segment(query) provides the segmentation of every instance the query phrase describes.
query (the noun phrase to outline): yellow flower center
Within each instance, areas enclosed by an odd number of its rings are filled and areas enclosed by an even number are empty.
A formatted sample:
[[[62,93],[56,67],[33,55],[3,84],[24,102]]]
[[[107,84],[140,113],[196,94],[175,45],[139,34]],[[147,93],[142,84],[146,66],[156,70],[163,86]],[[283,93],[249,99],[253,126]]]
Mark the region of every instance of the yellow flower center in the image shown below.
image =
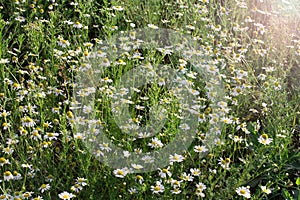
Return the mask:
[[[159,191],[160,190],[160,186],[156,185],[154,188],[155,191]]]
[[[240,189],[240,193],[243,195],[246,194],[246,191],[242,189],[241,191]]]
[[[262,134],[262,136],[264,139],[268,139],[268,135],[266,134]]]

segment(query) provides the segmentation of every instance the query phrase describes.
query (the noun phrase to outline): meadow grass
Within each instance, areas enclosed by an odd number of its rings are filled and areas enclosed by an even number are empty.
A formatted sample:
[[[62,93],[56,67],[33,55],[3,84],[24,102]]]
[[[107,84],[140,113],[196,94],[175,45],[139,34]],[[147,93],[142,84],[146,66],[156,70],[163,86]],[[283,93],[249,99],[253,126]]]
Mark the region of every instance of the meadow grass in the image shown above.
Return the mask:
[[[295,2],[277,4],[280,0],[154,0],[144,1],[134,0],[70,1],[40,0],[28,1],[22,0],[6,1],[0,0],[0,131],[0,199],[192,199],[300,199],[300,159],[299,146],[300,119],[299,96],[300,16],[284,7]],[[93,147],[86,145],[85,140],[96,138],[102,130],[113,144],[124,149],[124,157],[134,152],[147,152],[161,149],[171,143],[184,128],[180,126],[182,109],[176,89],[170,92],[159,79],[138,88],[123,88],[123,92],[134,91],[127,100],[129,117],[122,123],[124,110],[118,110],[118,101],[123,97],[117,86],[123,76],[138,65],[143,66],[144,70],[154,70],[156,65],[169,66],[185,78],[193,89],[192,94],[197,100],[191,105],[200,123],[191,146],[175,160],[163,168],[143,173],[130,173],[132,169],[114,169],[98,159],[111,148],[102,142],[98,150],[93,152]],[[216,76],[209,83],[194,69],[187,55],[167,54],[169,43],[163,49],[136,49],[120,55],[115,60],[107,56],[111,49],[106,49],[105,39],[112,38],[124,30],[133,32],[139,28],[147,28],[154,31],[158,28],[164,28],[192,38],[202,50],[205,66]],[[79,73],[89,68],[89,62],[96,51],[99,55],[97,62],[102,63],[101,79],[96,89],[94,107],[84,107],[84,114],[90,114],[90,110],[97,119],[90,123],[98,123],[101,129],[95,128],[87,135],[75,128],[83,121],[76,114],[76,107],[81,106],[76,100]],[[137,125],[146,125],[150,123],[149,112],[154,105],[162,109],[156,114],[167,121],[154,137],[144,138],[147,133],[125,134],[126,130],[130,132]],[[213,108],[213,93],[211,89],[216,86],[223,81],[223,101],[216,101],[217,106]],[[209,134],[215,135],[213,143],[208,145]],[[224,124],[214,129],[210,127],[217,123]]]

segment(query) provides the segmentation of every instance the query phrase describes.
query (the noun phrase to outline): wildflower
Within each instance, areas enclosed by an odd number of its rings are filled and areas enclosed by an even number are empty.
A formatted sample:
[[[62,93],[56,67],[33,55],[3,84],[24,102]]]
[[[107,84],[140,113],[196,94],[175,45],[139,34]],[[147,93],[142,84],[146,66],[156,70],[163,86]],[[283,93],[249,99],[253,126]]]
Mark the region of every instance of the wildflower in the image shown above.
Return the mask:
[[[200,174],[200,170],[196,168],[191,168],[190,170],[193,176],[199,176]]]
[[[128,192],[131,194],[134,194],[138,192],[136,188],[131,188],[129,190],[128,188]]]
[[[110,28],[112,31],[117,30],[118,30],[118,26],[111,26]]]
[[[194,147],[194,151],[198,153],[203,153],[208,151],[209,150],[205,147],[207,146],[200,146],[198,145]]]
[[[267,134],[262,134],[258,139],[259,142],[264,145],[268,145],[274,140],[271,138],[269,138]]]
[[[183,180],[177,181],[179,180],[171,179],[170,181],[171,185],[175,188],[176,187],[180,187],[180,183],[184,181]]]
[[[271,192],[272,191],[265,186],[260,186],[262,191],[267,194],[270,194]]]
[[[113,172],[116,177],[123,178],[127,175],[128,171],[128,170],[124,168],[122,169],[117,169],[113,171]]]
[[[31,197],[34,192],[25,192],[22,196],[27,199],[30,197]]]
[[[169,159],[170,158],[171,163],[176,162],[182,162],[184,159],[185,158],[181,155],[179,155],[175,153],[174,155],[170,155]]]
[[[9,59],[0,59],[0,64],[6,64],[10,62]]]
[[[8,181],[14,179],[14,177],[10,171],[5,171],[4,174],[4,181]]]
[[[148,147],[149,146],[152,148],[159,148],[163,147],[163,144],[158,138],[154,137],[156,138],[152,138],[150,143],[148,143]]]
[[[114,10],[121,11],[124,9],[124,8],[120,6],[114,6],[112,7]]]
[[[228,124],[232,124],[233,120],[227,117],[223,117],[221,120],[223,123]]]
[[[77,178],[75,183],[81,185],[82,186],[86,186],[87,185],[86,181],[88,180],[84,178],[78,178],[80,177]]]
[[[242,87],[238,86],[236,87],[235,87],[233,91],[232,90],[231,95],[236,96],[237,96],[242,93],[243,89]]]
[[[154,162],[154,161],[153,157],[152,157],[148,155],[147,155],[143,157],[142,156],[142,160],[146,163],[150,163]]]
[[[36,197],[31,200],[42,200],[44,199],[40,196]]]
[[[34,120],[28,116],[24,116],[26,117],[23,117],[21,121],[22,121],[22,126],[27,127],[33,127],[35,124]]]
[[[174,187],[172,191],[171,189],[171,193],[174,194],[180,194],[181,192],[181,191],[178,187]]]
[[[10,112],[9,112],[5,110],[4,109],[1,113],[0,111],[0,116],[2,117],[6,117],[10,115]]]
[[[170,167],[162,169],[159,169],[160,173],[159,171],[159,176],[162,178],[166,178],[168,174],[169,178],[170,176],[171,178],[172,174],[169,170]]]
[[[3,157],[1,157],[0,160],[0,166],[2,166],[6,164],[10,164],[9,160],[8,160]]]
[[[196,183],[196,188],[202,192],[202,191],[206,189],[206,185],[204,183],[200,182],[197,184]]]
[[[104,144],[100,144],[99,146],[101,150],[106,150],[108,152],[112,150],[108,145],[108,143],[102,143]]]
[[[193,179],[194,177],[189,174],[188,175],[185,171],[180,177],[182,180],[189,181],[193,181]]]
[[[230,161],[231,163],[230,158],[225,158],[227,159],[220,158],[219,161],[218,165],[219,164],[220,164],[222,168],[226,169],[227,170],[231,169],[229,167]]]
[[[243,187],[238,187],[236,190],[237,194],[246,198],[251,198],[250,190],[246,187],[242,186]]]
[[[65,191],[59,194],[59,196],[60,199],[70,200],[71,198],[75,197],[75,195],[71,193],[69,193]]]
[[[148,24],[148,27],[152,29],[158,29],[158,26],[156,26],[152,24]]]
[[[12,154],[14,151],[15,150],[9,147],[5,147],[7,148],[3,148],[2,152],[6,154]]]
[[[134,169],[138,170],[143,168],[143,166],[138,164],[131,164],[131,165]]]
[[[21,165],[24,169],[25,168],[31,169],[32,165],[28,164],[23,164]]]
[[[50,185],[48,184],[42,184],[38,190],[42,192],[40,193],[43,193],[48,190],[50,189]]]
[[[85,136],[81,133],[76,133],[74,136],[75,139],[81,140],[85,139]]]
[[[77,184],[76,184],[70,188],[72,192],[76,192],[77,193],[83,189],[83,187],[81,185]]]
[[[155,186],[151,186],[151,190],[153,194],[156,194],[164,192],[164,187],[161,183],[161,181],[156,181],[156,182]]]
[[[137,175],[136,178],[140,184],[142,184],[144,180],[142,176],[141,175]]]
[[[44,139],[55,140],[57,140],[57,138],[59,135],[59,133],[47,132],[45,136],[44,135]]]
[[[77,21],[73,24],[74,29],[75,28],[78,28],[79,29],[83,27],[81,23]]]

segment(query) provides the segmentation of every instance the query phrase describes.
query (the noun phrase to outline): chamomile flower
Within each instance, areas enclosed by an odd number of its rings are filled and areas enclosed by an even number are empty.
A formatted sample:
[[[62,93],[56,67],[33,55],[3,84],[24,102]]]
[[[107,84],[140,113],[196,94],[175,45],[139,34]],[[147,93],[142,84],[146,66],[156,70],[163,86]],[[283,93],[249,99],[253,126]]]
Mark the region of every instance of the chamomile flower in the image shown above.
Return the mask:
[[[171,191],[172,194],[180,194],[181,192],[181,191],[178,187],[174,187]]]
[[[219,163],[217,164],[222,165],[220,166],[226,170],[229,170],[231,168],[229,166],[231,161],[230,158],[226,158],[226,159],[220,158],[219,161]]]
[[[191,168],[190,171],[191,172],[193,176],[199,176],[200,174],[200,170],[196,168]]]
[[[71,193],[69,193],[65,191],[63,192],[58,195],[60,199],[69,200],[74,197],[75,197],[75,195]]]
[[[6,164],[10,164],[9,160],[4,158],[5,157],[1,157],[0,160],[0,166],[2,166]]]
[[[39,188],[38,190],[42,192],[40,193],[43,193],[48,190],[50,189],[50,184],[42,184]]]
[[[165,189],[161,182],[162,181],[156,181],[156,184],[153,186],[151,186],[151,190],[153,194],[156,194],[164,192]]]
[[[250,190],[246,187],[242,186],[243,187],[238,187],[236,190],[236,192],[237,194],[246,198],[251,198]]]
[[[170,163],[173,164],[173,162],[182,162],[184,159],[185,158],[181,155],[175,153],[174,155],[170,155],[169,159],[170,157]]]
[[[87,179],[78,177],[75,182],[77,184],[82,186],[86,186],[87,184]]]
[[[208,151],[209,150],[205,147],[207,146],[200,146],[198,145],[194,147],[194,151],[198,153],[203,153]]]
[[[76,21],[73,25],[73,27],[79,29],[83,27],[83,25],[78,21]]]
[[[163,144],[158,138],[154,137],[156,138],[152,138],[150,143],[148,143],[148,147],[149,146],[152,148],[159,148],[163,147]]]
[[[273,140],[273,139],[268,137],[268,135],[264,133],[264,134],[261,135],[258,139],[259,143],[263,144],[264,145],[269,145]]]
[[[128,171],[128,170],[124,168],[122,169],[117,169],[113,171],[113,172],[116,177],[123,178],[127,175]]]
[[[83,187],[81,185],[77,184],[74,185],[70,187],[72,188],[70,188],[72,192],[73,192],[77,193],[83,189]]]
[[[9,171],[6,171],[3,173],[4,177],[4,181],[8,181],[14,179],[14,178],[13,174]]]
[[[167,174],[170,178],[172,175],[172,174],[169,170],[170,167],[161,169],[160,168],[157,170],[161,171],[159,172],[159,176],[162,178],[167,178]]]
[[[156,26],[152,24],[148,24],[148,27],[152,29],[158,29],[158,26]]]
[[[197,190],[200,190],[201,192],[205,190],[207,188],[205,184],[201,182],[197,183],[196,186]]]
[[[270,194],[271,192],[271,190],[265,186],[260,186],[262,191],[267,194]]]

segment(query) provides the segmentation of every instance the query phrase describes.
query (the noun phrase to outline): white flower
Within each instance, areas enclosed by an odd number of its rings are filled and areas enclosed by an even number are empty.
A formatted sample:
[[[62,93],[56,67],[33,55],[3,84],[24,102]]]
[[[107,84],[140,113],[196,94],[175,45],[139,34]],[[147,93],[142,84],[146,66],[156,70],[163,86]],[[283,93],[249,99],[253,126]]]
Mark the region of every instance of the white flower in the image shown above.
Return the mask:
[[[72,198],[76,196],[71,193],[69,193],[65,191],[59,194],[59,196],[60,199],[70,200]]]
[[[153,194],[156,194],[164,192],[164,187],[161,183],[161,181],[156,181],[156,185],[155,186],[151,186],[151,190]]]
[[[131,164],[131,165],[134,169],[138,170],[143,168],[143,166],[138,164]]]
[[[123,178],[127,175],[128,171],[128,170],[124,168],[122,169],[117,169],[113,171],[113,172],[116,177]]]
[[[80,177],[77,178],[75,183],[82,186],[86,186],[87,185],[86,181],[88,180],[84,178],[78,178]]]
[[[170,158],[169,156],[171,164],[174,162],[182,162],[184,159],[185,158],[181,155],[179,155],[175,153],[174,155],[170,155]]]
[[[154,137],[156,138],[152,138],[150,143],[148,143],[148,147],[149,146],[152,148],[159,148],[163,147],[163,144],[158,138]]]
[[[0,59],[0,64],[5,64],[11,62],[7,59]]]
[[[237,194],[246,198],[251,198],[250,190],[246,187],[242,186],[243,187],[240,187],[236,189]]]
[[[201,182],[200,181],[197,185],[196,183],[197,190],[200,190],[201,192],[205,190],[207,188],[205,184]]]
[[[40,193],[43,193],[48,190],[50,189],[50,185],[48,184],[42,184],[38,190],[42,192]]]
[[[268,145],[274,140],[271,138],[269,138],[267,134],[262,134],[258,139],[259,142],[264,145]]]
[[[154,29],[158,29],[158,26],[156,26],[152,24],[148,24],[148,27]]]
[[[271,192],[272,191],[265,186],[260,186],[262,191],[267,194],[270,194]]]
[[[78,28],[79,29],[83,27],[83,26],[80,22],[76,21],[73,25],[74,28]]]
[[[4,171],[4,181],[8,181],[12,179],[14,179],[14,177],[10,171],[6,171],[5,173]]]
[[[153,157],[152,157],[148,155],[147,155],[143,157],[142,156],[142,160],[146,163],[150,163],[154,162],[154,161]]]
[[[158,170],[161,172],[159,172],[159,176],[162,178],[166,178],[168,174],[169,178],[170,176],[171,178],[172,174],[169,170],[170,167],[162,169],[159,168]]]
[[[194,147],[194,151],[198,153],[201,153],[206,152],[209,150],[205,147],[207,146],[200,146],[198,145]]]
[[[121,11],[124,9],[124,8],[120,6],[114,6],[112,7],[114,10]]]

